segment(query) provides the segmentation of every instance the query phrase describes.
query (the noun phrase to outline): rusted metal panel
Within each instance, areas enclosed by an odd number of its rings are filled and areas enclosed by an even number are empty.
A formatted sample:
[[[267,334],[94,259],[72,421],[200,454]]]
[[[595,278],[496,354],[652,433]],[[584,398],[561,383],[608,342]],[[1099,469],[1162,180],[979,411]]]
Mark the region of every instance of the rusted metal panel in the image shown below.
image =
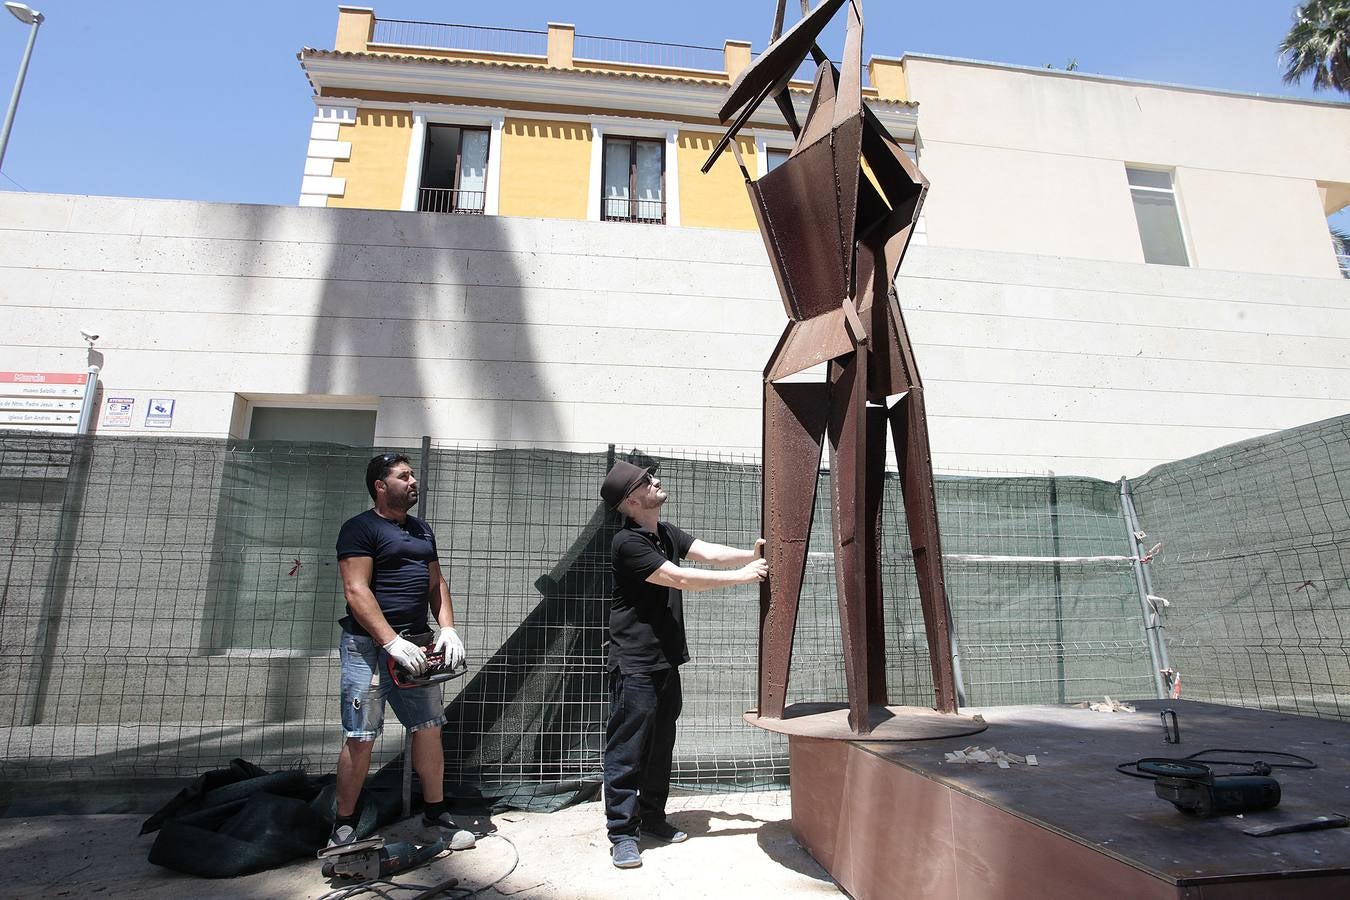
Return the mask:
[[[830,313],[802,322],[790,322],[786,330],[780,351],[776,353],[766,375],[769,380],[776,381],[853,351],[853,344],[844,323],[844,311],[842,307]]]
[[[775,577],[760,583],[760,643],[758,709],[763,717],[781,717],[784,710],[799,598],[805,570],[828,405],[825,383],[766,384],[764,390],[764,451],[763,518],[766,560]]]
[[[830,400],[828,438],[830,453],[835,570],[846,683],[850,708],[849,721],[856,734],[866,734],[872,729],[868,715],[868,643],[866,555],[864,545],[866,534],[866,505],[864,497],[866,482],[866,348],[861,346],[853,356],[830,362]]]
[[[880,547],[888,417],[885,407],[867,405],[866,410],[865,486],[863,495],[864,515],[864,561],[867,656],[866,674],[867,703],[869,707],[887,706],[889,702],[886,677],[884,594],[881,573],[881,551]]]
[[[906,514],[929,650],[935,696],[935,708],[953,713],[957,707],[955,680],[951,653],[950,614],[946,598],[937,512],[923,400],[923,388],[917,385],[890,410],[900,468]]]
[[[780,282],[786,289],[785,301],[790,318],[799,322],[837,309],[847,294],[847,272],[843,260],[852,247],[845,245],[837,225],[838,202],[834,193],[819,191],[820,185],[834,182],[834,152],[829,140],[821,140],[791,157],[757,182],[753,193],[762,207],[763,218],[772,237],[775,263],[782,271]]]

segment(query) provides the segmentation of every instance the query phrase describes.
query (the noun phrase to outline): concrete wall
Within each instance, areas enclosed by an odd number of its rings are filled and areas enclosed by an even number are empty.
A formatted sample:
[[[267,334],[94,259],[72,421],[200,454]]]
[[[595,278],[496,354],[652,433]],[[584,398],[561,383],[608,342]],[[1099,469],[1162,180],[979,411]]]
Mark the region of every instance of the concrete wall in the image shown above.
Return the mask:
[[[1318,184],[1350,185],[1350,106],[1263,98],[1125,82],[1082,75],[909,55],[904,60],[910,98],[920,102],[921,167],[934,184],[925,207],[930,244],[1142,263],[1143,258],[1124,169],[1126,164],[1173,169],[1182,217],[1196,268],[1331,277],[1340,276],[1329,242]]]
[[[757,451],[760,443],[760,372],[785,320],[757,233],[517,218],[231,205],[0,193],[0,356],[6,370],[82,371],[87,361],[78,330],[86,324],[101,332],[104,396],[177,399],[173,433],[220,437],[238,426],[239,396],[321,402],[362,398],[377,406],[377,442],[413,446],[424,433],[441,440],[591,450],[609,443],[690,451]],[[1345,413],[1350,400],[1350,282],[915,246],[906,260],[900,293],[926,384],[935,460],[940,469],[1075,474],[1114,478],[1244,438]]]

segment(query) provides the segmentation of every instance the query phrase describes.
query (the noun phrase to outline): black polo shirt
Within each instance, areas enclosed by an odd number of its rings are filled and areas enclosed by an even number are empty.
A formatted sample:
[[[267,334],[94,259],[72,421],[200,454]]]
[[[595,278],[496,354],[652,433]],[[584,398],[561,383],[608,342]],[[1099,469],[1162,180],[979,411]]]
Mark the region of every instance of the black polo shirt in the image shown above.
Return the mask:
[[[689,660],[682,611],[682,591],[645,581],[668,560],[677,563],[686,556],[695,538],[673,525],[661,520],[655,534],[629,518],[612,540],[612,565],[614,584],[609,625],[608,669],[621,669],[625,675],[670,669]]]

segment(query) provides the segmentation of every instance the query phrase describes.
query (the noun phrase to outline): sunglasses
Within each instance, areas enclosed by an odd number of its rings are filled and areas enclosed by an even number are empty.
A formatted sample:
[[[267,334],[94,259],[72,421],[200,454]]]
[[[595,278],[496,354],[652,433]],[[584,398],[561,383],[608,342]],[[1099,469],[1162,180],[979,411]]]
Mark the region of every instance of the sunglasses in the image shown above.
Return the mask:
[[[651,472],[647,472],[636,482],[625,496],[629,496],[641,488],[656,484],[658,480]]]

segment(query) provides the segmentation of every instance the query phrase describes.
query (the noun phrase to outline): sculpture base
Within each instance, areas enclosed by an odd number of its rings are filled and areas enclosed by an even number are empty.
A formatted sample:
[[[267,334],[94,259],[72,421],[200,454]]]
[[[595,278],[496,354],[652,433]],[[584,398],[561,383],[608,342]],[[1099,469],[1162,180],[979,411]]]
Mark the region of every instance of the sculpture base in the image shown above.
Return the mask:
[[[1051,900],[1128,897],[1134,900],[1245,900],[1292,897],[1302,900],[1340,900],[1350,896],[1350,828],[1254,838],[1242,831],[1256,825],[1304,823],[1346,809],[1350,771],[1350,723],[1180,700],[1136,702],[1138,713],[1103,713],[1067,707],[1013,707],[984,709],[991,729],[979,738],[929,742],[844,741],[789,737],[793,835],[850,896],[862,900],[896,900],[958,897]],[[1318,769],[1274,769],[1284,794],[1276,809],[1207,818],[1187,816],[1157,796],[1151,782],[1117,775],[1115,764],[1148,756],[1183,756],[1210,747],[1267,748],[1308,754]],[[1039,766],[950,763],[944,754],[975,743],[1022,755],[1035,752]],[[1177,712],[1184,744],[1166,745],[1158,712],[1165,707]]]
[[[979,733],[987,727],[982,717],[943,713],[928,708],[907,706],[874,706],[868,711],[872,730],[865,734],[855,733],[849,726],[847,704],[813,702],[793,704],[787,707],[782,718],[760,717],[754,709],[744,714],[743,719],[749,724],[781,734],[824,739],[874,742],[917,741],[956,737]]]

